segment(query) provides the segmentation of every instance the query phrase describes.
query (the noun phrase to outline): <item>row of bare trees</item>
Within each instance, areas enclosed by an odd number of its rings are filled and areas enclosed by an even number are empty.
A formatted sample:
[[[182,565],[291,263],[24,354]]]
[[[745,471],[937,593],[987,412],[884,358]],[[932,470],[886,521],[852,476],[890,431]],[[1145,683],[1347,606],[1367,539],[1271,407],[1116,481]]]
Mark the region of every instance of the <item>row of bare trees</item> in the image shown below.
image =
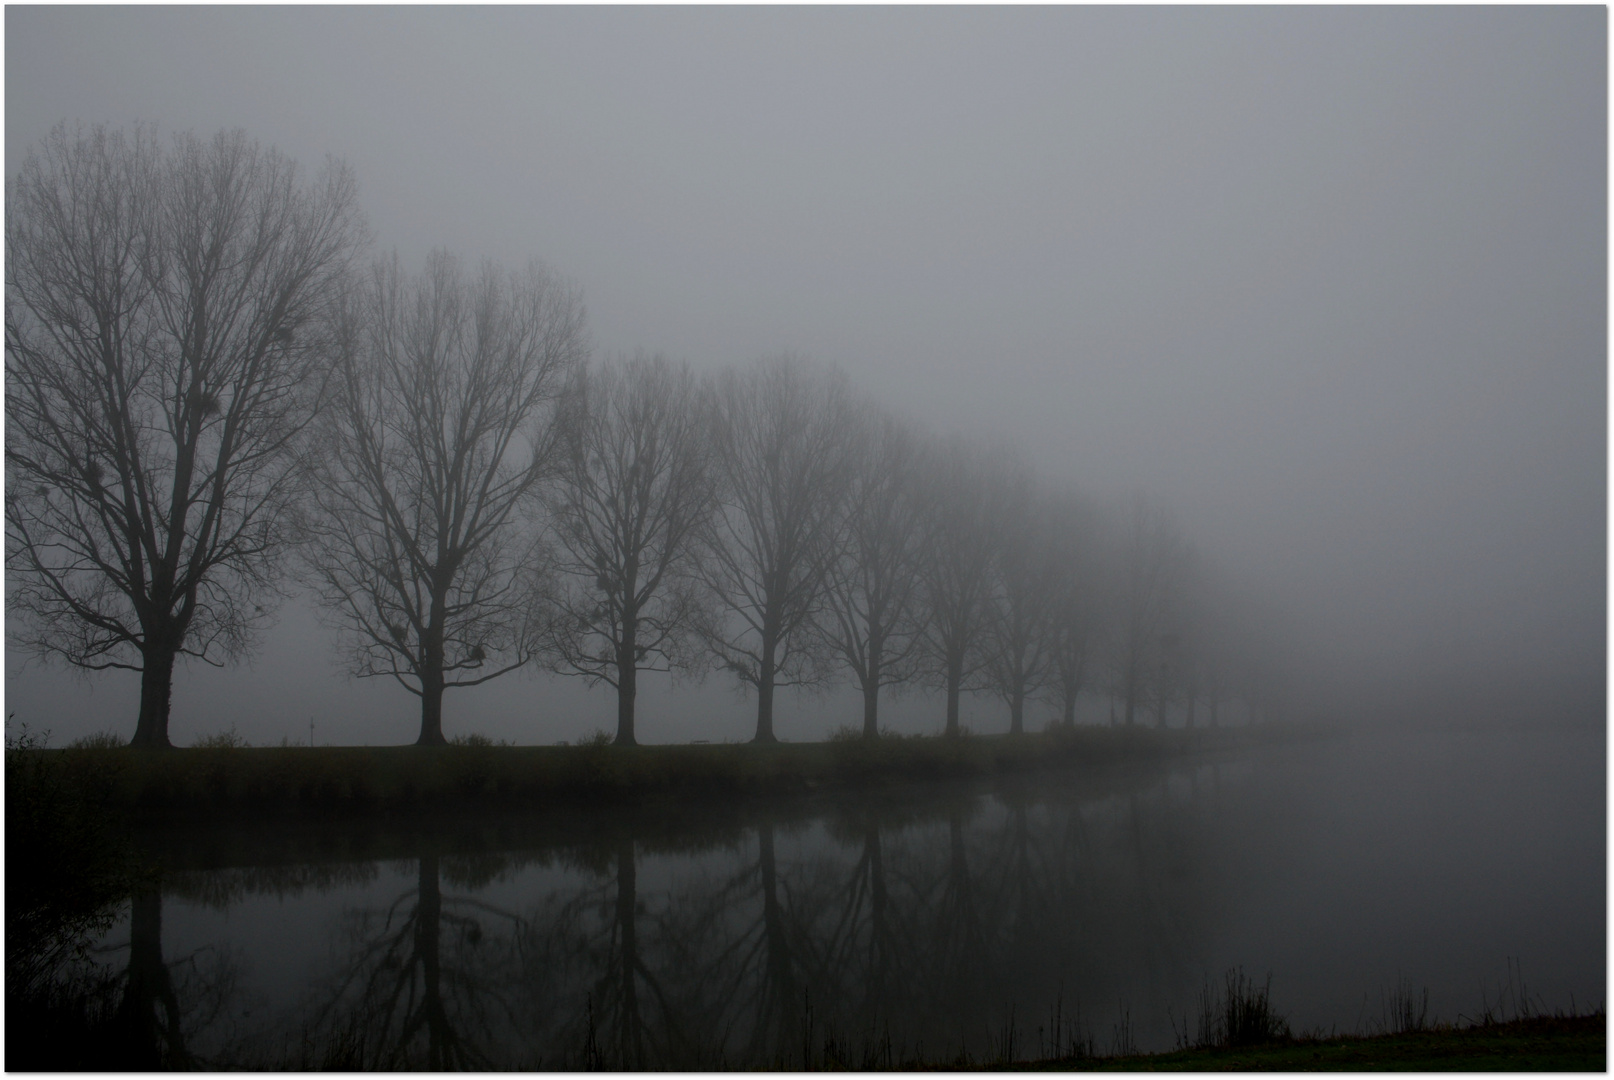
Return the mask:
[[[619,743],[632,743],[640,672],[724,670],[757,694],[756,740],[773,741],[776,690],[846,678],[862,692],[864,735],[878,734],[881,690],[930,684],[946,694],[945,732],[957,734],[962,693],[1000,694],[1019,733],[1030,701],[1049,699],[1066,725],[1095,681],[1116,695],[1127,723],[1148,703],[1162,724],[1170,702],[1218,701],[1220,684],[1204,619],[1195,622],[1192,552],[1165,514],[1138,501],[1118,515],[1044,486],[1013,453],[923,435],[855,392],[842,374],[787,355],[705,377],[658,357],[589,364],[584,308],[576,287],[535,265],[515,273],[434,253],[417,275],[392,258],[363,264],[364,230],[351,177],[339,163],[306,180],[291,161],[232,132],[160,146],[150,132],[56,131],[25,160],[7,195],[7,565],[14,640],[85,668],[123,667],[143,672],[135,745],[165,746],[174,659],[222,663],[249,650],[291,568],[329,612],[354,675],[391,677],[421,699],[421,744],[443,743],[442,695],[538,662],[616,689]]]

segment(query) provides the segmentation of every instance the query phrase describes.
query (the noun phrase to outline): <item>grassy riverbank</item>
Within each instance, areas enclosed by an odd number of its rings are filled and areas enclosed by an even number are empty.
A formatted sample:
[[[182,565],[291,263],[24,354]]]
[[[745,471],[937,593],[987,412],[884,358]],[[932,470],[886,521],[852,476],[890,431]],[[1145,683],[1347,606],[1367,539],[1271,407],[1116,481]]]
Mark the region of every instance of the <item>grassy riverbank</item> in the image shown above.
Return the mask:
[[[1469,1072],[1500,1071],[1547,1072],[1561,1071],[1598,1072],[1606,1071],[1606,1016],[1600,1011],[1592,1015],[1568,1017],[1538,1017],[1463,1027],[1450,1026],[1402,1034],[1296,1039],[1253,1047],[1197,1049],[1125,1057],[1049,1059],[1022,1067],[1037,1070],[1158,1071],[1376,1071]]]
[[[315,813],[465,806],[537,807],[580,802],[595,804],[692,797],[768,797],[946,779],[983,778],[1056,769],[1117,766],[1312,734],[1284,727],[1192,731],[1094,727],[1030,735],[837,740],[822,743],[616,746],[274,747],[225,747],[143,751],[115,748],[9,751],[44,756],[66,780],[93,773],[112,805],[148,812],[230,811]]]

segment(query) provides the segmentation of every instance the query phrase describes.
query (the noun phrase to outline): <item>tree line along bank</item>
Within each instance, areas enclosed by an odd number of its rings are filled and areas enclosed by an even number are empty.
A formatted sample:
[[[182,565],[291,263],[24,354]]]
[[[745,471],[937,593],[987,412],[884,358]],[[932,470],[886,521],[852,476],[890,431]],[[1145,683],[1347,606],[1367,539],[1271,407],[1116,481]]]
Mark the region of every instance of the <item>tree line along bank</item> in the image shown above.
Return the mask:
[[[1103,502],[1037,476],[1016,450],[923,431],[856,391],[842,371],[786,354],[707,374],[657,356],[592,360],[580,290],[536,262],[517,272],[435,251],[417,271],[393,257],[372,258],[353,175],[338,161],[311,175],[237,131],[205,137],[60,126],[28,153],[8,186],[6,233],[6,504],[8,595],[13,643],[88,670],[122,668],[142,673],[134,745],[165,746],[175,660],[223,664],[249,654],[288,581],[311,589],[339,627],[340,657],[352,675],[393,678],[421,700],[420,744],[443,743],[442,695],[536,663],[616,690],[618,743],[631,744],[641,672],[722,673],[756,692],[756,741],[772,742],[777,689],[845,680],[862,692],[862,734],[878,735],[881,692],[925,685],[945,693],[944,733],[957,734],[962,693],[997,694],[1016,733],[1036,701],[1069,727],[1083,693],[1108,693],[1111,722],[1215,722],[1234,699],[1248,715],[1270,710],[1274,681],[1249,604],[1199,557],[1166,510],[1141,498]]]

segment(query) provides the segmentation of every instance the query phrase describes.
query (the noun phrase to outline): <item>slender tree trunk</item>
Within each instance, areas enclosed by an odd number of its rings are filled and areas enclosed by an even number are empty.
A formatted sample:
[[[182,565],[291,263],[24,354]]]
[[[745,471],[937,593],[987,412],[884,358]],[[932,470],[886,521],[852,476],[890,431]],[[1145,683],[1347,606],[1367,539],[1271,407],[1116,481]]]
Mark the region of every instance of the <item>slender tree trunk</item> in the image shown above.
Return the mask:
[[[758,707],[757,730],[753,741],[759,743],[772,743],[777,742],[773,729],[773,716],[776,642],[770,638],[764,640],[761,659],[758,672]]]
[[[421,731],[416,745],[439,746],[446,744],[442,729],[442,700],[445,687],[444,665],[445,661],[443,615],[444,600],[441,594],[435,594],[431,602],[429,620],[423,639],[423,661],[419,674],[421,684],[422,714]]]
[[[1077,693],[1067,693],[1064,697],[1061,721],[1064,728],[1068,730],[1073,729]]]
[[[1136,673],[1134,664],[1129,664],[1126,676],[1124,702],[1124,725],[1129,726],[1134,725],[1136,697]]]
[[[1017,687],[1011,695],[1010,702],[1011,713],[1009,734],[1014,735],[1024,734],[1024,691]]]
[[[881,658],[883,651],[883,644],[877,636],[871,635],[868,645],[866,672],[863,688],[864,706],[864,738],[873,739],[878,738],[878,702],[881,674]]]
[[[140,748],[170,748],[169,730],[172,678],[177,648],[159,641],[148,643],[144,651],[141,691],[141,703],[136,732],[130,746]]]
[[[945,735],[955,737],[960,734],[959,718],[960,690],[962,679],[962,662],[949,661],[947,674],[946,699],[946,718]]]
[[[636,628],[630,623],[625,626],[623,639],[618,651],[617,663],[618,671],[618,728],[614,744],[626,746],[636,745],[635,722],[637,668],[636,645]]]

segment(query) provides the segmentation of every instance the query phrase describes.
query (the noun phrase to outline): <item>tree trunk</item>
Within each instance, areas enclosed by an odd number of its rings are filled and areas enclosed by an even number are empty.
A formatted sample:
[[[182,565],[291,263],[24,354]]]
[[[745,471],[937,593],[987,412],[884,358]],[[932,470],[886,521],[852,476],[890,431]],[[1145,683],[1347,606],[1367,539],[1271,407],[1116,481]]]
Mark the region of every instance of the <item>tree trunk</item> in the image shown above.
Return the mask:
[[[955,737],[960,734],[959,718],[960,690],[962,678],[962,663],[949,662],[947,677],[947,689],[945,735]]]
[[[170,748],[169,729],[172,676],[177,648],[148,642],[144,654],[141,689],[141,703],[136,732],[130,746],[138,748]]]
[[[615,740],[616,745],[627,746],[636,745],[635,730],[636,678],[637,674],[636,635],[632,629],[625,631],[622,644],[618,651],[618,728]]]
[[[773,743],[777,742],[773,729],[773,714],[776,642],[769,640],[764,642],[758,673],[758,712],[756,733],[753,741],[759,743]]]
[[[1009,734],[1014,735],[1023,734],[1024,728],[1023,718],[1024,714],[1024,692],[1018,689],[1011,695],[1010,704],[1011,715]]]
[[[444,689],[444,680],[440,663],[434,666],[428,663],[421,675],[422,691],[422,707],[421,730],[416,745],[429,746],[447,745],[442,730],[442,704]]]
[[[1126,678],[1124,702],[1124,712],[1123,721],[1126,726],[1133,726],[1135,717],[1136,689],[1136,677],[1134,668],[1129,667]]]
[[[1070,730],[1074,728],[1075,707],[1077,694],[1067,694],[1064,699],[1061,720],[1064,728]]]
[[[878,738],[878,702],[881,674],[881,657],[883,650],[883,645],[876,636],[871,635],[868,645],[866,675],[863,686],[864,708],[864,738],[873,739]]]

